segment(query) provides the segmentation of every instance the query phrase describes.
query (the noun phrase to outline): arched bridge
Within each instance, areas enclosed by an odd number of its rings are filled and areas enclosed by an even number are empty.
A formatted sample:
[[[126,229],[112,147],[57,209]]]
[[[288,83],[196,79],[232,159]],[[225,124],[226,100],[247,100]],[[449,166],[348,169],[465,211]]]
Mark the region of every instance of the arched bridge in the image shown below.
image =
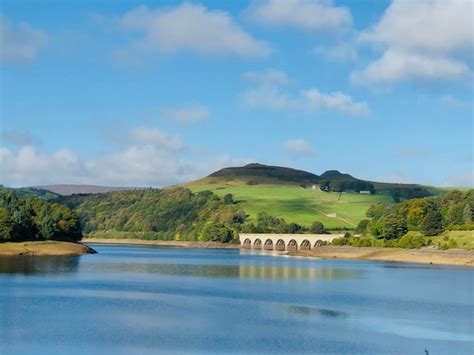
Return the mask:
[[[332,240],[344,236],[341,234],[240,234],[239,237],[242,248],[253,249],[285,251],[298,250],[310,250],[316,247],[329,244]]]

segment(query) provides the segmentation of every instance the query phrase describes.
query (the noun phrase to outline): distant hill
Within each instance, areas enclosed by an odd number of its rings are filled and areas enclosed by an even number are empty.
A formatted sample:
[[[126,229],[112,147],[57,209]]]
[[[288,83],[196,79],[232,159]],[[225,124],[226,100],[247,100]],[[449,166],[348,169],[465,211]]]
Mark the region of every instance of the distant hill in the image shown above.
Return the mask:
[[[317,184],[327,181],[334,186],[342,187],[342,191],[349,190],[354,190],[354,186],[359,185],[362,187],[372,185],[377,192],[389,194],[395,189],[423,189],[425,186],[414,184],[409,184],[378,182],[369,181],[357,178],[349,174],[341,172],[337,170],[329,170],[319,175],[305,171],[287,167],[271,166],[257,163],[253,163],[240,167],[230,167],[219,170],[204,178],[184,185],[191,186],[195,185],[225,183],[228,185],[259,185],[284,185],[299,186]]]
[[[75,194],[89,194],[104,193],[116,191],[128,190],[141,189],[138,187],[112,187],[108,186],[88,185],[61,184],[60,184],[56,185],[51,185],[35,186],[31,188],[35,189],[46,190],[54,193],[60,195],[65,196]]]
[[[264,165],[256,163],[252,163],[241,167],[231,167],[222,169],[209,175],[209,177],[222,179],[226,180],[230,180],[234,178],[242,179],[251,184],[254,183],[289,183],[293,184],[310,183],[316,183],[320,180],[319,176],[308,172],[291,168]]]
[[[29,196],[38,197],[46,201],[50,201],[55,199],[59,197],[60,195],[51,191],[45,189],[29,187],[17,188],[10,188],[4,187],[2,186],[0,190],[13,190],[18,196],[25,197]]]

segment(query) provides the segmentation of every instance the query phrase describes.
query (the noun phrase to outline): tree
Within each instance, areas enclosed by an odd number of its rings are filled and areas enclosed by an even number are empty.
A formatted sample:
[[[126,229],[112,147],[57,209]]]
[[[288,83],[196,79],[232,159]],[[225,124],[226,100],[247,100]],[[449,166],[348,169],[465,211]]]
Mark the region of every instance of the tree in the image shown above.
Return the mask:
[[[466,204],[466,205],[463,211],[463,222],[467,224],[468,223],[472,222],[473,218],[473,210],[470,205],[471,204]]]
[[[319,221],[315,221],[310,227],[309,231],[312,233],[317,234],[323,234],[326,232],[325,229],[324,225],[320,222]]]
[[[385,216],[380,219],[381,234],[383,238],[389,240],[398,238],[406,234],[408,230],[407,226],[406,221],[402,216],[395,214],[391,214],[386,216]]]
[[[290,223],[287,227],[287,232],[291,234],[301,233],[303,228],[299,225],[295,223]]]
[[[9,213],[7,209],[5,208],[0,208],[0,241],[10,240],[12,238],[13,230],[13,222]]]
[[[40,227],[40,231],[42,238],[47,240],[51,240],[55,239],[56,228],[55,223],[50,219],[52,218],[48,215],[44,215],[42,219],[41,220]]]
[[[421,230],[424,235],[427,236],[435,236],[440,234],[443,230],[442,220],[442,216],[440,212],[438,211],[430,211],[425,217],[423,221]]]
[[[355,230],[356,233],[361,233],[361,234],[365,233],[370,222],[369,220],[365,219],[359,222]]]

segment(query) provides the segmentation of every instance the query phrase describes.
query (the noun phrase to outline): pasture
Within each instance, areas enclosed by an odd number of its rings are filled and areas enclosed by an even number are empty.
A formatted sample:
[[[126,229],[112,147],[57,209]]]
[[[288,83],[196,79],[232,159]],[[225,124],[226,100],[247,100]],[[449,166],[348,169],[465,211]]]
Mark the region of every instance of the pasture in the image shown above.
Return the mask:
[[[294,186],[259,185],[251,186],[236,183],[232,184],[213,182],[206,179],[185,185],[194,192],[209,190],[221,196],[231,193],[236,202],[240,203],[244,210],[249,214],[250,218],[254,218],[259,212],[263,211],[275,216],[283,218],[288,222],[294,222],[308,227],[315,221],[321,221],[326,228],[332,229],[337,228],[354,228],[360,220],[366,218],[365,213],[372,204],[380,202],[393,202],[391,197],[384,195],[368,195],[353,193],[331,193]]]

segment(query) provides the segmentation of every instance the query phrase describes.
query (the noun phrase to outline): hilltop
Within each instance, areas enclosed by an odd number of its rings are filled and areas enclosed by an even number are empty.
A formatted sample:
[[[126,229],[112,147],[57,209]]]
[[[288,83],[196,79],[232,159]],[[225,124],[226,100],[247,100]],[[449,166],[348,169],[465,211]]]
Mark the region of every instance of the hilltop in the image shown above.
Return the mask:
[[[289,185],[295,184],[316,183],[321,180],[319,176],[308,172],[291,168],[265,165],[257,163],[253,163],[240,167],[230,167],[219,170],[209,175],[208,178],[220,179],[228,181],[235,179],[245,182],[250,185],[254,184],[255,185],[260,183],[265,184],[291,184]]]
[[[206,177],[189,183],[184,184],[184,186],[191,186],[214,184],[233,186],[252,185],[267,185],[290,186],[313,187],[312,185],[319,185],[316,187],[326,191],[336,191],[334,192],[369,190],[373,188],[374,192],[390,194],[396,189],[409,190],[421,190],[427,188],[417,184],[409,184],[377,182],[359,179],[349,174],[334,170],[325,171],[321,175],[297,169],[287,167],[273,166],[256,163],[252,163],[239,167],[230,167],[222,169],[212,173]],[[327,190],[320,187],[327,184]],[[429,194],[427,189],[425,195]]]

